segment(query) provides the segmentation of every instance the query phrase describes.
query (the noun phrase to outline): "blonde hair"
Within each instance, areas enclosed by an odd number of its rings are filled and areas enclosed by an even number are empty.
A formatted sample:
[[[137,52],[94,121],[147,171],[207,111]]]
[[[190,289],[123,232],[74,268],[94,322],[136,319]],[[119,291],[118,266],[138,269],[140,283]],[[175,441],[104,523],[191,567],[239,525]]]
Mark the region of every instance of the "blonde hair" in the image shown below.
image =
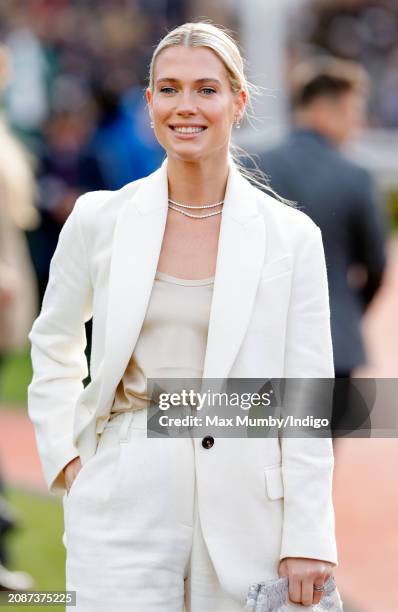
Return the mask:
[[[260,93],[260,88],[248,81],[245,74],[245,64],[237,44],[230,31],[223,27],[214,24],[208,21],[200,21],[198,22],[189,22],[175,28],[160,40],[153,53],[149,69],[149,87],[154,93],[154,69],[156,60],[162,51],[173,46],[200,47],[206,47],[213,51],[223,63],[227,71],[232,92],[237,94],[242,90],[246,91],[247,100],[244,114],[251,118],[246,108],[253,109],[252,98]],[[259,189],[269,192],[279,200],[288,204],[292,204],[280,196],[270,187],[264,174],[259,168],[252,156],[235,144],[230,144],[230,154],[241,174]],[[249,169],[240,162],[242,157],[248,158],[254,167]]]

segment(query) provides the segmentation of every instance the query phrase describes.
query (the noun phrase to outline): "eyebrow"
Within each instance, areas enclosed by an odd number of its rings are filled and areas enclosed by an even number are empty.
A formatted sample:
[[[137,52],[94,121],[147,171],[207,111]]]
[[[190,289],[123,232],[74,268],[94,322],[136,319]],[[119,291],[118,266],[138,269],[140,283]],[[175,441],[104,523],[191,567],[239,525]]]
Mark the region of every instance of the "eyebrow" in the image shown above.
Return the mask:
[[[221,85],[221,82],[217,79],[209,77],[210,78],[203,78],[197,79],[193,82],[200,84],[199,83],[209,82],[213,82],[218,84]],[[179,81],[178,79],[165,77],[163,78],[157,79],[156,83],[158,84],[164,82],[171,82],[178,83]]]

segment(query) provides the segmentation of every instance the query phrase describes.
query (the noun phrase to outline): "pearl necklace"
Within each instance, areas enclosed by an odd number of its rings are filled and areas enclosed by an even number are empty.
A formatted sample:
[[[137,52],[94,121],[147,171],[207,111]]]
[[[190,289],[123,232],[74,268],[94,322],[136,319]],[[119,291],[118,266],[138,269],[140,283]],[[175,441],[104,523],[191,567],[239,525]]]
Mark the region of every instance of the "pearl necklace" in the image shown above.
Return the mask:
[[[225,202],[224,201],[220,201],[219,203],[212,204],[198,205],[189,205],[180,203],[169,199],[168,202],[174,205],[184,208],[193,209],[197,208],[200,209],[213,208],[221,205]]]
[[[218,202],[220,203],[201,205],[190,205],[179,203],[169,199],[168,202],[169,202],[168,206],[169,208],[178,212],[188,217],[193,218],[199,219],[206,218],[217,215],[222,213],[222,209],[218,211],[200,215],[195,215],[176,207],[180,207],[188,209],[205,209],[217,207],[223,205],[224,201]]]

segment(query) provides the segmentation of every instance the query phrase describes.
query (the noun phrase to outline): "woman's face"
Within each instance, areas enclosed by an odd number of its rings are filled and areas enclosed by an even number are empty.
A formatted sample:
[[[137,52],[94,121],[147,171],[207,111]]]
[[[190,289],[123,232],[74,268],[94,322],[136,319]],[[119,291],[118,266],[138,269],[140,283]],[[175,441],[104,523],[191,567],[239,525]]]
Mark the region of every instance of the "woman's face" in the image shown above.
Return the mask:
[[[164,49],[157,57],[154,68],[154,91],[147,89],[146,96],[157,139],[169,156],[185,161],[197,161],[207,158],[219,158],[223,155],[227,155],[232,125],[236,118],[242,116],[247,95],[242,91],[237,94],[232,92],[227,70],[222,62],[213,51],[205,47],[191,47],[175,46]]]

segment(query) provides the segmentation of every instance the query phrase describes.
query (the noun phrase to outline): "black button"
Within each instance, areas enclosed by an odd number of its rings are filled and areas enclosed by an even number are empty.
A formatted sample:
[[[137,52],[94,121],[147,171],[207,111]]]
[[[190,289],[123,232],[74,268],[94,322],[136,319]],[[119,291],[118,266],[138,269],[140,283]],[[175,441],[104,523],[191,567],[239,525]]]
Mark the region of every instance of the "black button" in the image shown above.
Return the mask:
[[[207,449],[211,448],[214,444],[214,438],[211,436],[205,436],[202,440],[202,446]]]

